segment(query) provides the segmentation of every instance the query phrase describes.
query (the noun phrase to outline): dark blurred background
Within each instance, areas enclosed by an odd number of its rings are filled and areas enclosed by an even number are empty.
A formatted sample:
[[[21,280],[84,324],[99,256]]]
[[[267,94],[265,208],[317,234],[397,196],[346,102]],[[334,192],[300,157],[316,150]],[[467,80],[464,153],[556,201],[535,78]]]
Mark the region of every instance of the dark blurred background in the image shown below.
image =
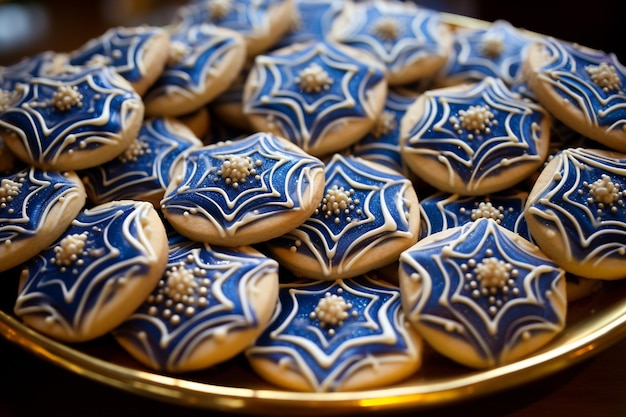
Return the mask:
[[[130,25],[145,23],[159,25],[169,23],[176,7],[187,2],[182,0],[76,0],[16,1],[0,0],[0,65],[7,65],[26,55],[30,55],[44,50],[69,51],[83,44],[86,40],[99,35],[111,26]],[[417,0],[418,4],[443,11],[465,15],[491,21],[503,18],[516,26],[582,44],[593,48],[616,53],[622,63],[626,63],[626,0],[529,0],[511,1],[489,0]]]

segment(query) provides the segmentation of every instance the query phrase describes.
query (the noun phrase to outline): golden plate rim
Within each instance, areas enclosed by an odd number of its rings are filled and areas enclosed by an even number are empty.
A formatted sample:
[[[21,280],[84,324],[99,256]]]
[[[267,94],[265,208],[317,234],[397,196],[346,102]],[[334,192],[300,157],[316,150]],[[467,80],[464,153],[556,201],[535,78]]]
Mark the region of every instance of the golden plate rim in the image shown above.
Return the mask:
[[[0,335],[34,355],[66,370],[101,383],[141,396],[184,406],[247,414],[290,415],[296,410],[299,415],[346,414],[368,411],[416,410],[437,407],[503,391],[550,375],[588,359],[626,338],[626,286],[622,285],[623,298],[618,296],[608,305],[589,303],[580,308],[589,308],[591,314],[575,323],[545,347],[532,355],[513,363],[485,370],[468,370],[467,375],[440,378],[431,382],[407,384],[368,390],[344,392],[306,392],[238,387],[197,382],[182,376],[169,376],[133,368],[107,361],[51,339],[24,325],[11,314],[0,309]],[[489,22],[475,18],[440,11],[442,21],[454,27],[473,28],[486,28]]]

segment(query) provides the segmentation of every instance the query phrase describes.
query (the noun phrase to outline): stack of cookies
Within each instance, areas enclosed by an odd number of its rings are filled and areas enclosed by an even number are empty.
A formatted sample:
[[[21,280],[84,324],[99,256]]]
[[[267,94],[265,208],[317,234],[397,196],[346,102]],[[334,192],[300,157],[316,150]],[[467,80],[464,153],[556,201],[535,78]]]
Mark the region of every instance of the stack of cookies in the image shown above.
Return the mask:
[[[626,127],[626,72],[614,55],[526,32],[500,20],[475,30],[445,24],[438,12],[401,1],[281,0],[201,0],[182,6],[167,27],[116,27],[72,52],[43,52],[0,70],[0,270],[21,275],[14,313],[35,330],[66,343],[80,343],[111,334],[123,349],[147,368],[166,373],[197,371],[241,356],[255,372],[275,385],[304,392],[366,389],[396,383],[420,372],[425,344],[463,366],[480,369],[500,366],[532,354],[564,330],[568,303],[591,294],[603,281],[626,278]]]

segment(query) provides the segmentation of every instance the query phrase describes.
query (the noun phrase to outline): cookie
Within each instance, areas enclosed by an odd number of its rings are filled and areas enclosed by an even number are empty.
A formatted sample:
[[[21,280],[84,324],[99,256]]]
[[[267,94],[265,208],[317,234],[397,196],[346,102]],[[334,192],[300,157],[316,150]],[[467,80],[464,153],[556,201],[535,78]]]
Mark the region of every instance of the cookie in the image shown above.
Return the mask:
[[[626,71],[615,55],[547,37],[545,41],[536,43],[530,48],[524,65],[524,72],[529,86],[539,102],[558,119],[576,131],[604,145],[621,152],[626,152]]]
[[[299,226],[278,238],[267,242],[268,248],[281,265],[299,276],[328,280],[357,276],[396,261],[401,252],[417,242],[419,223],[419,202],[412,184],[406,177],[382,165],[356,157],[345,157],[336,153],[326,166],[326,190],[314,213]]]
[[[171,35],[168,61],[161,74],[144,96],[146,114],[154,116],[178,116],[190,113],[205,105],[229,87],[243,66],[245,57],[245,46],[242,36],[233,31],[205,24],[182,28]]]
[[[157,284],[164,272],[167,260],[167,236],[162,222],[153,206],[148,202],[118,201],[83,210],[76,218],[61,238],[38,254],[23,266],[14,312],[25,324],[41,333],[65,342],[81,342],[91,340],[108,333],[138,308]]]
[[[231,83],[228,89],[212,100],[208,107],[214,119],[219,119],[220,123],[225,124],[250,134],[255,132],[255,130],[244,113],[243,108],[243,101],[244,87],[253,61],[247,61],[235,80]]]
[[[188,241],[170,245],[167,268],[159,283],[141,307],[112,332],[119,344],[137,360],[152,369],[167,372],[184,372],[203,369],[230,359],[248,347],[264,329],[272,316],[278,297],[278,264],[250,247],[233,248],[213,247],[200,243]]]
[[[27,261],[56,240],[61,235],[83,208],[86,198],[85,190],[78,176],[72,172],[48,172],[32,167],[27,167],[15,173],[0,178],[0,271],[7,270]]]
[[[539,36],[515,27],[505,20],[498,20],[483,28],[457,28],[454,33],[453,47],[447,62],[437,75],[437,83],[442,86],[456,85],[465,82],[476,82],[488,77],[500,78],[514,91],[524,94],[529,92],[523,77],[522,67],[529,47]]]
[[[190,113],[175,117],[181,122],[193,133],[192,134],[203,141],[206,138],[210,131],[211,123],[211,116],[208,107],[204,106]]]
[[[601,290],[604,286],[604,280],[585,278],[568,273],[566,275],[566,287],[567,301],[571,303],[572,302],[578,301],[594,294]]]
[[[151,202],[158,207],[172,176],[171,170],[177,157],[190,148],[203,146],[202,142],[183,124],[175,119],[157,117],[144,120],[138,135],[130,146],[118,157],[101,165],[79,172],[83,181],[90,201],[94,204],[100,204],[116,200],[127,199],[147,201]]]
[[[532,354],[551,340],[564,329],[567,309],[565,273],[534,245],[490,219],[483,218],[467,224],[430,235],[417,243],[400,257],[399,275],[402,304],[409,320],[433,349],[456,362],[472,368],[483,369],[510,363]]]
[[[528,240],[532,240],[524,215],[525,204],[529,193],[518,189],[510,189],[499,193],[483,196],[464,196],[440,192],[428,196],[420,200],[420,218],[421,222],[419,239],[444,230],[462,225],[481,218],[491,218],[500,225]]]
[[[366,389],[388,385],[401,381],[413,374],[422,366],[422,339],[407,322],[401,306],[399,288],[383,282],[363,276],[357,278],[332,281],[310,281],[280,285],[279,302],[270,325],[246,352],[246,356],[254,371],[272,383],[290,390],[324,392]]]
[[[272,49],[277,49],[297,43],[326,40],[331,30],[334,21],[339,16],[347,2],[340,0],[295,0],[295,12],[286,34],[280,38],[278,42],[272,46]]]
[[[485,195],[512,187],[541,167],[547,156],[549,145],[551,117],[541,106],[510,91],[501,79],[488,77],[479,82],[426,91],[406,113],[402,120],[401,131],[401,149],[405,163],[417,176],[441,191],[466,195]]]
[[[314,211],[322,197],[324,186],[324,165],[320,160],[307,154],[285,139],[266,133],[256,133],[243,139],[218,143],[186,152],[174,169],[174,174],[161,203],[161,208],[166,218],[178,232],[193,240],[227,246],[237,246],[258,243],[283,234],[299,225]]]
[[[77,49],[69,53],[69,64],[88,67],[107,66],[113,67],[116,71],[130,83],[139,95],[143,95],[161,73],[168,58],[169,34],[162,28],[143,25],[145,26],[111,28],[99,37],[93,38]]]
[[[529,195],[525,210],[525,214],[532,237],[545,253],[564,269],[581,277],[601,279],[620,279],[626,277],[626,192],[626,155],[617,152],[580,148],[564,149],[556,154],[541,173]]]
[[[288,31],[295,14],[294,0],[261,0],[257,1],[243,0],[199,0],[180,7],[172,24],[182,30],[187,27],[206,23],[232,30],[242,35],[245,42],[245,49],[248,57],[253,57],[269,49]]]
[[[11,150],[5,145],[3,140],[0,135],[0,176],[4,176],[18,170],[24,164],[20,162]]]
[[[0,115],[0,132],[7,146],[23,161],[45,170],[76,170],[96,166],[114,158],[130,145],[140,128],[144,113],[143,103],[128,82],[107,66],[62,73],[47,77],[33,77],[23,83],[16,83],[11,93],[16,96]]]
[[[335,20],[329,37],[337,42],[366,51],[383,63],[387,71],[387,78],[389,85],[402,85],[433,76],[443,67],[446,62],[452,46],[452,33],[450,28],[441,21],[439,12],[418,6],[411,2],[376,0],[358,2],[346,2],[342,14]]]
[[[352,155],[376,162],[386,166],[406,176],[411,176],[411,171],[406,165],[403,160],[401,151],[400,134],[401,121],[406,112],[420,95],[419,93],[408,90],[402,90],[395,88],[390,88],[388,92],[383,110],[371,131],[358,141],[350,150]]]
[[[321,157],[352,145],[371,130],[382,111],[387,91],[384,69],[374,60],[364,53],[353,48],[328,42],[312,42],[288,47],[257,57],[245,86],[243,99],[244,111],[253,127],[260,131],[268,131],[287,138],[312,155]]]

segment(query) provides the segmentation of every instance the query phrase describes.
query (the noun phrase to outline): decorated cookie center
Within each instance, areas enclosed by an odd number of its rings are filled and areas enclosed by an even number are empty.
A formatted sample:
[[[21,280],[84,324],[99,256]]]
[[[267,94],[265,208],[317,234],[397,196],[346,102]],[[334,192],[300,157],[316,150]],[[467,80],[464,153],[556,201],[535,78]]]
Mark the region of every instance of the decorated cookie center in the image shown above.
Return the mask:
[[[504,217],[503,212],[505,208],[501,207],[496,207],[490,202],[480,202],[477,208],[471,210],[471,219],[476,220],[482,218],[487,218],[495,220],[499,224]]]
[[[307,93],[319,92],[323,90],[328,90],[333,83],[332,79],[326,71],[317,63],[311,63],[309,66],[300,71],[298,75],[295,79],[295,81],[302,90]]]
[[[173,40],[170,45],[167,65],[171,67],[176,65],[180,63],[190,52],[190,48],[184,43],[180,41]]]
[[[482,287],[493,291],[493,289],[500,290],[505,289],[511,275],[512,266],[497,258],[491,257],[484,259],[474,267],[474,272],[477,278],[481,283]]]
[[[6,110],[6,109],[10,104],[13,98],[13,93],[7,90],[1,89],[0,90],[0,112],[2,112]]]
[[[58,245],[54,247],[55,258],[51,261],[62,268],[65,267],[70,266],[75,263],[80,266],[85,262],[80,256],[86,256],[85,248],[88,235],[87,231],[80,234],[74,234],[64,237]]]
[[[608,175],[602,173],[601,177],[591,184],[587,182],[583,182],[583,186],[587,188],[590,196],[586,201],[590,204],[598,204],[602,208],[606,205],[611,206],[611,211],[616,212],[617,208],[615,204],[624,205],[621,199],[624,195],[626,193],[620,189],[622,188],[619,183],[614,183]]]
[[[332,188],[328,189],[317,210],[316,209],[316,214],[323,214],[325,218],[335,217],[334,222],[338,223],[341,221],[339,216],[343,213],[348,217],[344,219],[348,222],[352,221],[350,214],[354,212],[358,215],[361,215],[361,210],[355,207],[360,204],[360,200],[352,198],[356,192],[352,189],[346,191],[343,186],[339,187],[335,184]]]
[[[148,144],[140,140],[136,139],[137,140],[133,141],[119,157],[120,161],[124,163],[129,162],[137,162],[138,158],[146,154],[151,153],[150,148]]]
[[[260,160],[253,161],[251,157],[236,155],[228,155],[217,172],[217,174],[224,180],[226,184],[230,185],[235,188],[239,187],[240,183],[244,183],[248,180],[250,176],[254,176],[258,181],[260,178],[256,169],[262,165],[262,161]]]
[[[481,53],[486,56],[492,58],[497,58],[503,53],[504,49],[504,43],[500,37],[492,36],[485,36],[482,41],[480,48]]]
[[[381,115],[377,120],[371,133],[375,138],[379,138],[388,134],[392,132],[396,127],[396,121],[394,113],[389,111],[384,111]]]
[[[65,111],[69,110],[73,107],[81,108],[82,106],[83,95],[79,92],[77,86],[60,85],[57,89],[52,98],[51,104],[59,111]]]
[[[19,195],[20,190],[22,186],[22,183],[17,182],[10,179],[3,179],[0,183],[0,208],[5,208],[7,203],[11,202],[15,196]]]
[[[355,317],[359,314],[355,311],[349,312],[349,310],[353,308],[353,305],[345,300],[341,295],[332,294],[327,292],[324,297],[319,300],[317,305],[313,312],[310,313],[310,318],[319,320],[321,328],[329,328],[328,331],[331,336],[335,334],[335,330],[331,327],[338,327],[343,325],[344,321],[351,316]]]
[[[458,113],[458,117],[451,117],[450,121],[453,125],[455,130],[460,134],[463,132],[462,129],[471,133],[477,134],[484,133],[489,134],[491,131],[490,126],[497,124],[497,120],[494,120],[494,114],[490,110],[489,106],[473,105],[465,110],[460,110]]]
[[[382,17],[376,21],[373,25],[372,30],[372,34],[386,41],[392,41],[398,38],[400,34],[400,26],[397,21],[393,18],[389,17]]]
[[[585,70],[595,84],[601,88],[606,92],[614,90],[618,90],[622,87],[621,81],[614,66],[610,65],[603,61],[600,65],[589,65],[585,67]]]
[[[209,13],[211,20],[220,20],[225,18],[231,11],[233,7],[232,0],[213,0],[208,3]]]

